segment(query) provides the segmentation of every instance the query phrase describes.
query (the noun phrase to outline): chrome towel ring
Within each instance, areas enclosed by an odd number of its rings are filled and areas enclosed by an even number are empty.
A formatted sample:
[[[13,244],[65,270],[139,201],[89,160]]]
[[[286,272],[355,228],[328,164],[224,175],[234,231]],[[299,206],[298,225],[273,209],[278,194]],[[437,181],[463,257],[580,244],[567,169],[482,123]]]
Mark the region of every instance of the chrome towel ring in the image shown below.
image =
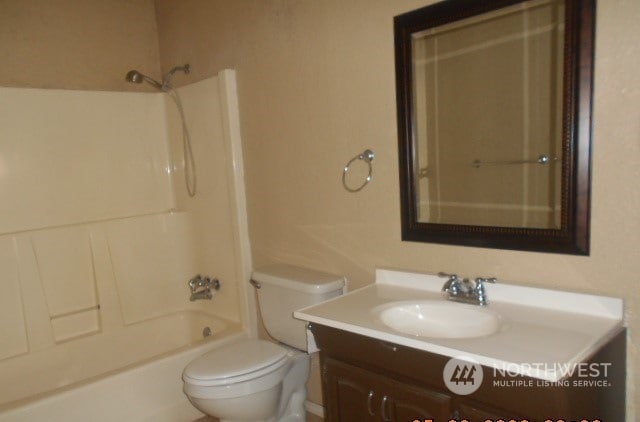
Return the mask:
[[[352,158],[345,166],[343,170],[342,178],[342,182],[345,189],[350,192],[357,192],[361,190],[371,181],[372,177],[372,162],[375,156],[374,151],[367,149],[362,153]],[[355,160],[364,160],[368,165],[368,174],[363,183],[357,188],[351,188],[347,185],[346,180],[346,176],[348,172],[351,165]]]

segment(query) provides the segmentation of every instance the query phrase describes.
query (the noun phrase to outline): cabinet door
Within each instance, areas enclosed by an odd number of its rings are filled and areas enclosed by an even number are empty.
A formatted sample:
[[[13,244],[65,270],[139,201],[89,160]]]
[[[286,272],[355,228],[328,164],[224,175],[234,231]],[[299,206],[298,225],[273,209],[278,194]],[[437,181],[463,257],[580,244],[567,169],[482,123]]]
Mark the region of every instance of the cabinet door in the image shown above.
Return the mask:
[[[377,421],[379,421],[377,410],[377,403],[381,400],[381,396],[375,391],[379,386],[377,377],[362,369],[348,365],[326,357],[323,362],[322,374],[325,408],[327,412],[325,416],[327,422]]]
[[[385,382],[386,385],[384,390],[388,397],[387,403],[381,404],[381,411],[382,419],[386,421],[408,421],[432,419],[436,421],[448,421],[451,415],[451,400],[449,396],[435,391],[387,379]]]
[[[446,395],[393,380],[374,372],[369,371],[326,357],[323,362],[323,379],[325,407],[327,411],[326,417],[328,422],[379,421],[380,422],[423,420],[429,418],[437,420],[447,420],[450,415],[450,398]]]
[[[512,412],[505,411],[501,411],[494,409],[489,409],[483,405],[478,406],[474,403],[460,403],[456,406],[459,410],[458,414],[460,418],[470,420],[468,421],[502,420],[509,421],[507,420],[515,419],[520,420],[520,417]]]

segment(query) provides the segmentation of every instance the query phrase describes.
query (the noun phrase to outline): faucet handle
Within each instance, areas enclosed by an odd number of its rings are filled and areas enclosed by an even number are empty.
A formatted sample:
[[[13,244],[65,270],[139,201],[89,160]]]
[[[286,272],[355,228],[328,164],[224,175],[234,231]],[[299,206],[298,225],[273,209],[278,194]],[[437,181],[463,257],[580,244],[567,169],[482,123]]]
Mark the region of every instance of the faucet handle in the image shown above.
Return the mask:
[[[198,285],[199,286],[200,285],[202,278],[200,274],[197,274],[197,275],[190,279],[188,283],[191,290],[191,291],[195,291]]]
[[[450,279],[448,280],[454,281],[452,280],[457,280],[458,278],[457,274],[447,273],[443,272],[439,272],[437,273],[438,277],[446,277]]]
[[[452,274],[440,272],[438,274],[439,277],[447,277],[448,279],[444,284],[441,290],[446,293],[453,295],[457,295],[460,290],[460,281],[457,274]]]
[[[480,288],[483,287],[484,283],[494,283],[494,285],[497,281],[497,278],[493,277],[477,277],[475,280],[475,282],[476,288]]]
[[[487,299],[484,283],[496,283],[497,279],[494,277],[479,277],[475,279],[475,291],[478,301],[479,306],[486,306],[488,302]]]

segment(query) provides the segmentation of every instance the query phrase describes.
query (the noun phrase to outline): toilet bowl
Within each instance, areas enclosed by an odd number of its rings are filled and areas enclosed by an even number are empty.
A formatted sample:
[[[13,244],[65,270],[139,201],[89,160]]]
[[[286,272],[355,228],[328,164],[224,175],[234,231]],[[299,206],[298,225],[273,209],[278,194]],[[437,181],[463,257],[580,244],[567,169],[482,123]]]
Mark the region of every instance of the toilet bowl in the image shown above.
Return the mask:
[[[336,297],[343,293],[344,279],[334,275],[279,264],[262,271],[254,271],[252,278],[254,286],[258,289],[258,300],[266,328],[273,337],[282,342],[278,344],[266,340],[254,339],[247,340],[210,351],[191,362],[183,371],[184,391],[193,405],[205,414],[219,418],[223,422],[305,422],[306,383],[309,375],[310,358],[306,351],[306,331],[304,322],[293,319],[292,311]]]
[[[309,369],[309,356],[305,353],[266,341],[256,339],[230,345],[210,352],[191,362],[183,371],[184,391],[194,406],[209,415],[214,415],[224,421],[276,421],[275,416],[287,417],[289,421],[304,421],[304,401],[306,394],[305,385]],[[291,397],[296,394],[294,401],[281,408],[283,396]],[[295,404],[301,405],[296,409]]]

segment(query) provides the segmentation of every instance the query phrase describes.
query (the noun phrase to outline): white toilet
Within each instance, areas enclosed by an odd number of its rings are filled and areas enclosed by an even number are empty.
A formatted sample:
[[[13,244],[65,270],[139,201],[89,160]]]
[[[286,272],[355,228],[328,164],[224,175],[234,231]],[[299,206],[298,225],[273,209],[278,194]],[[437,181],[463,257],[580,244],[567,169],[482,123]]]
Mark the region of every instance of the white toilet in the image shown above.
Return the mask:
[[[343,293],[344,281],[343,277],[301,268],[284,265],[276,265],[252,272],[252,283],[256,288],[263,322],[270,335],[282,344],[276,344],[265,340],[253,339],[229,345],[204,354],[187,365],[183,373],[184,391],[194,406],[206,414],[218,418],[223,422],[242,421],[305,422],[306,383],[309,375],[310,359],[307,350],[305,322],[293,318],[293,311],[339,296]]]

